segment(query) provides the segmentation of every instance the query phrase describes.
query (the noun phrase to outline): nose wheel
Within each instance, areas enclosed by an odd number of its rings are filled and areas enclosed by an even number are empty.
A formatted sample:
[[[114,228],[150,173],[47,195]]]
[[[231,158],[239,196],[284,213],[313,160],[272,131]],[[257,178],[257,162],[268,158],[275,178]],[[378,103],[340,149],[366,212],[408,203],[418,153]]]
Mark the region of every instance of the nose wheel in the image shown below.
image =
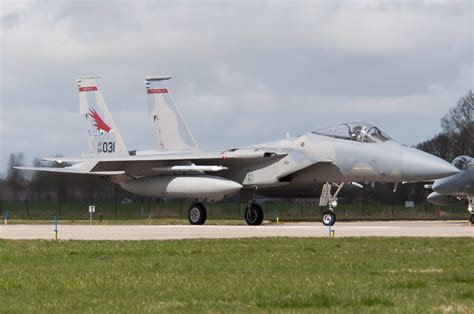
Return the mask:
[[[329,210],[325,212],[324,212],[322,216],[322,223],[326,226],[332,226],[335,224],[336,220],[336,216],[333,211]]]
[[[193,203],[189,209],[188,214],[188,219],[191,225],[202,225],[206,222],[207,214],[205,206],[201,203]]]
[[[248,225],[253,225],[253,226],[262,224],[264,216],[262,208],[257,204],[256,203],[252,203],[246,208],[245,215],[245,220]]]

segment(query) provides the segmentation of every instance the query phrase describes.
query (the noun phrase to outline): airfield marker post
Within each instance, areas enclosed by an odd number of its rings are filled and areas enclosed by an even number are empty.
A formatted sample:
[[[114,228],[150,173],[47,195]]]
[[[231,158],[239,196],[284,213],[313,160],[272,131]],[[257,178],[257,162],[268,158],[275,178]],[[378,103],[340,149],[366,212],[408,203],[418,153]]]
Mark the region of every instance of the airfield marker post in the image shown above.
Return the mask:
[[[92,222],[92,215],[95,211],[95,207],[94,205],[90,205],[89,208],[89,218],[91,224]]]
[[[9,211],[5,211],[4,215],[3,219],[4,217],[4,223],[6,226],[8,222],[9,212]]]
[[[56,216],[54,216],[54,227],[53,236],[53,240],[57,241],[58,239],[58,217]]]
[[[335,230],[332,229],[332,226],[329,225],[328,227],[329,233],[329,238],[334,238],[335,236]]]

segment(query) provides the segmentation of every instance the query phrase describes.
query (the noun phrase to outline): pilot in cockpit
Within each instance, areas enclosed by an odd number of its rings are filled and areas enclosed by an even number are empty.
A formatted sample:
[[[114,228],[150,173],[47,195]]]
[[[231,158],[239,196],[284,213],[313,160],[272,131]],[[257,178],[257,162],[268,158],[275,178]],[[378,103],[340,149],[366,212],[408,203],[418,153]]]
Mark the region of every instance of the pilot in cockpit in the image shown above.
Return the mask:
[[[367,133],[368,128],[365,126],[357,126],[352,129],[351,139],[359,142],[363,142],[365,137]]]
[[[335,127],[330,127],[312,132],[312,133],[320,135],[328,136],[344,140],[348,140],[369,143],[379,143],[387,141],[392,139],[376,127],[367,123],[355,122],[357,123],[344,123],[339,125]]]
[[[471,162],[473,159],[467,156],[458,156],[452,161],[452,165],[461,170],[465,170],[466,169],[470,166]]]

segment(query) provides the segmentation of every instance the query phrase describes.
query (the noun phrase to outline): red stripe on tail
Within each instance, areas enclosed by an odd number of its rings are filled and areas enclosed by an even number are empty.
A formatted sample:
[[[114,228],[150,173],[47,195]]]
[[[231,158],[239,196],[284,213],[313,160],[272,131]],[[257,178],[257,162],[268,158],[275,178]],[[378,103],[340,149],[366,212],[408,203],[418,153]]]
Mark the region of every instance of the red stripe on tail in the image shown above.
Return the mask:
[[[91,86],[87,87],[79,87],[79,92],[97,91],[98,90],[97,86]]]
[[[148,89],[147,92],[149,94],[164,93],[168,93],[168,90],[165,88],[157,88],[153,89]]]

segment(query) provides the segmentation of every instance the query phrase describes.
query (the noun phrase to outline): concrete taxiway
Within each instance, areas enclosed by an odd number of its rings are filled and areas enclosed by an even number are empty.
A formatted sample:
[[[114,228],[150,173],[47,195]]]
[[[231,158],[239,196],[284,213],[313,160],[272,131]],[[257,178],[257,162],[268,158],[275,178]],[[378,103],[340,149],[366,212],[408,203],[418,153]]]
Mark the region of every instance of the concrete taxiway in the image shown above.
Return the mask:
[[[276,225],[248,226],[208,225],[199,226],[183,225],[60,225],[58,234],[60,240],[157,240],[213,238],[237,238],[260,237],[329,237],[329,229],[320,223],[287,223]],[[389,222],[339,222],[333,228],[336,237],[474,237],[474,226],[470,226],[468,222],[452,221],[393,221]],[[1,225],[0,230],[0,239],[53,239],[53,225]]]

